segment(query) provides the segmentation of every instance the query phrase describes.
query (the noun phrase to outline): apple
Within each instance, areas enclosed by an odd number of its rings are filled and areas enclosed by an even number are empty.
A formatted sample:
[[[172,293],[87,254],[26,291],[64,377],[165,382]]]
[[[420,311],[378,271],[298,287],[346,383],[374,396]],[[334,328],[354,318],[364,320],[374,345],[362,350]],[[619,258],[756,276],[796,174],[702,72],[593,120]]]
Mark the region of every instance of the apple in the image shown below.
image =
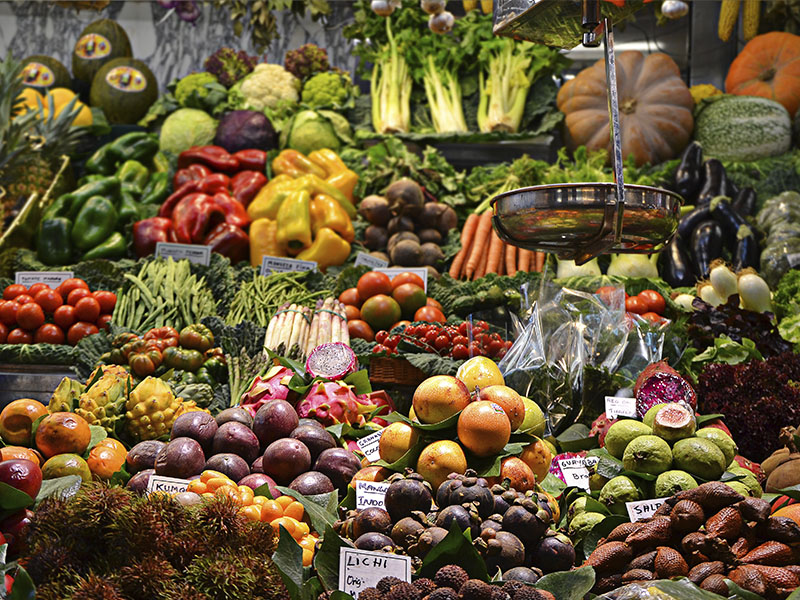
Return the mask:
[[[0,481],[26,493],[32,500],[35,499],[41,487],[42,481],[42,470],[33,462],[26,459],[11,459],[0,462]]]
[[[456,377],[445,375],[437,375],[424,380],[416,389],[412,398],[413,409],[416,417],[422,423],[432,424],[442,421],[463,410],[470,402],[470,393],[466,385]]]

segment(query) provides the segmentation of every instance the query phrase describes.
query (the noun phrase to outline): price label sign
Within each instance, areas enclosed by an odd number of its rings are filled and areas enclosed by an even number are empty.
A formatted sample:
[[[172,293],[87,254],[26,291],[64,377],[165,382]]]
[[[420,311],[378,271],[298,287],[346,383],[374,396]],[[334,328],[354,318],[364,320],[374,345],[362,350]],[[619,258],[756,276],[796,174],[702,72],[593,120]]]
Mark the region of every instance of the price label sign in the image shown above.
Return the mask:
[[[635,522],[641,520],[652,517],[653,515],[661,506],[665,502],[666,498],[660,498],[658,499],[654,499],[631,502],[626,502],[626,508],[631,522]]]
[[[311,271],[316,270],[318,266],[316,262],[264,255],[262,258],[261,273],[262,276],[267,276],[274,273]]]
[[[606,416],[610,419],[622,417],[629,417],[634,418],[637,416],[636,405],[636,399],[634,398],[619,397],[613,396],[605,396],[605,408]]]
[[[424,284],[423,288],[427,293],[427,286],[428,270],[424,268],[415,268],[394,267],[390,268],[376,268],[372,270],[384,273],[391,279],[402,273],[413,273],[417,275],[422,279]]]
[[[74,277],[73,271],[22,271],[15,273],[15,283],[29,287],[34,284],[39,283],[43,283],[54,289],[66,280]]]
[[[384,498],[387,490],[390,484],[385,482],[356,481],[356,510],[360,510],[372,507],[384,508]]]
[[[339,571],[339,589],[357,599],[360,592],[366,588],[373,587],[384,577],[393,576],[405,582],[411,582],[411,557],[380,552],[359,550],[354,548],[342,548],[340,552]]]
[[[589,491],[589,472],[584,458],[580,457],[572,458],[560,459],[559,463],[565,482],[568,487],[577,487]]]
[[[367,266],[371,269],[380,269],[388,267],[388,261],[382,259],[363,252],[359,252],[355,261],[355,266],[359,266],[363,265]]]
[[[163,258],[171,258],[175,261],[185,259],[192,263],[208,266],[210,262],[211,249],[209,246],[174,243],[158,242],[155,251],[155,256]]]
[[[189,480],[168,477],[156,475],[151,475],[148,482],[147,491],[148,494],[154,492],[163,492],[171,494],[185,492],[190,482]]]
[[[380,459],[379,448],[379,443],[383,430],[381,430],[357,440],[357,446],[370,462],[374,462]]]

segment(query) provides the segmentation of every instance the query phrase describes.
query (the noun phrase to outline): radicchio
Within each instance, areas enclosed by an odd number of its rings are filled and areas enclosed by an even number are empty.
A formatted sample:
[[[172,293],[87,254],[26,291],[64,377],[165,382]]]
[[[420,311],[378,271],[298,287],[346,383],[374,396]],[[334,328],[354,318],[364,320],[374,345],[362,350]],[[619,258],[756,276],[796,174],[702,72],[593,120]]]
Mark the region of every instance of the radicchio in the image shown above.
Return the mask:
[[[292,370],[288,368],[280,366],[273,366],[266,374],[264,378],[256,377],[249,390],[242,395],[240,402],[240,407],[245,409],[254,417],[259,408],[271,400],[279,399],[282,400],[288,400],[291,393],[288,385],[294,374]]]
[[[637,415],[642,419],[652,406],[662,403],[683,403],[689,406],[694,411],[697,407],[697,396],[691,385],[676,371],[663,360],[649,365],[644,369],[637,379],[634,387]]]

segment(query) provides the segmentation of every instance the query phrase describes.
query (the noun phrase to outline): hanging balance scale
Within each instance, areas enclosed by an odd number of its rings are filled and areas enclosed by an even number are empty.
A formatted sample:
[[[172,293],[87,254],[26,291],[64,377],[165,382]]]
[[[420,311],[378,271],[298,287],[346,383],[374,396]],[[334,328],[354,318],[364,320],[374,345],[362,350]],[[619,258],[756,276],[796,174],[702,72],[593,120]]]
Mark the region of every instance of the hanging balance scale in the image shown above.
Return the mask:
[[[612,252],[653,254],[673,235],[677,227],[682,199],[679,195],[659,188],[624,184],[621,135],[612,18],[625,18],[642,4],[630,0],[621,8],[606,4],[602,7],[607,16],[601,16],[600,0],[495,0],[494,33],[566,49],[572,48],[580,43],[587,47],[598,47],[603,36],[614,183],[562,183],[521,188],[498,195],[492,201],[494,227],[499,237],[509,244],[531,250],[555,253],[560,259],[571,259],[581,264],[600,254]]]

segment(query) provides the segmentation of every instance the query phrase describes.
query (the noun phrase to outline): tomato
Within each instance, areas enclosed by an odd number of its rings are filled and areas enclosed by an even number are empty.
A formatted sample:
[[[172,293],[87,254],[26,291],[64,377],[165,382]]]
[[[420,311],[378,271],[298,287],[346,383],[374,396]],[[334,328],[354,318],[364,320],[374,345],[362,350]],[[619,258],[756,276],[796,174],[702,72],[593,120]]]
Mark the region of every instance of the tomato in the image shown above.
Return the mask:
[[[339,301],[346,305],[352,305],[360,308],[363,302],[363,300],[359,295],[358,289],[356,287],[347,289],[341,293],[339,297]]]
[[[434,347],[438,350],[442,350],[451,347],[451,342],[450,338],[446,335],[439,335],[434,341]]]
[[[595,295],[599,296],[602,301],[607,305],[610,305],[621,289],[614,286],[602,286],[596,290]],[[624,290],[622,290],[625,299],[627,298],[627,294],[624,294]]]
[[[379,344],[384,344],[384,343],[389,336],[389,335],[388,331],[384,330],[383,330],[376,332],[374,340]]]
[[[401,339],[400,336],[395,335],[388,337],[384,344],[386,347],[392,349],[390,350],[395,350]]]
[[[391,280],[392,289],[394,289],[406,283],[411,283],[417,285],[424,290],[425,286],[423,279],[417,274],[409,272],[403,272],[394,276]]]
[[[88,296],[83,298],[82,298],[74,305],[76,318],[80,321],[92,323],[96,322],[101,312],[101,308],[99,302],[94,297]]]
[[[372,329],[369,324],[362,320],[353,320],[348,322],[348,329],[350,338],[360,338],[370,342],[374,340],[374,334]]]
[[[660,315],[655,312],[649,311],[651,312],[646,312],[641,315],[642,318],[647,320],[655,324],[661,324],[665,319]]]
[[[436,308],[441,311],[443,312],[443,308],[441,304],[439,302],[432,298],[428,297],[426,301],[426,305],[429,306]]]
[[[78,289],[80,288],[88,290],[89,288],[85,281],[77,278],[70,278],[61,283],[55,290],[60,293],[62,297],[66,302],[69,295],[74,289]]]
[[[657,291],[648,289],[639,293],[637,297],[643,301],[647,307],[648,311],[656,313],[660,315],[664,312],[666,305],[665,300],[661,294]]]
[[[108,291],[96,291],[91,294],[98,302],[100,305],[101,313],[111,314],[116,306],[117,298],[115,293]]]
[[[401,311],[404,316],[409,318],[415,314],[418,309],[426,306],[426,296],[422,287],[412,283],[404,283],[394,288],[392,296],[396,302],[400,305]]]
[[[20,328],[16,328],[9,332],[5,343],[12,344],[29,344],[33,343],[33,338],[30,333]]]
[[[19,304],[22,305],[35,302],[34,301],[34,299],[28,294],[22,294],[17,296],[13,301]]]
[[[459,333],[459,334],[454,337],[453,340],[453,344],[456,345],[468,345],[469,341],[467,337]]]
[[[20,307],[17,313],[17,322],[21,328],[28,330],[36,330],[44,323],[45,317],[42,308],[34,302],[31,302]]]
[[[394,328],[402,327],[406,327],[410,326],[410,321],[406,320],[402,320],[395,323],[391,326],[390,331],[396,329]],[[406,333],[408,333],[405,329]]]
[[[405,328],[404,333],[409,336],[416,336],[418,332],[418,326],[408,324]],[[402,321],[397,324],[403,323],[405,323]]]
[[[77,288],[70,292],[67,298],[67,303],[74,306],[82,299],[87,297],[91,297],[91,292],[87,289],[81,288]]]
[[[39,291],[34,297],[34,301],[47,313],[52,314],[59,307],[63,305],[63,300],[60,295],[55,291],[48,288]]]
[[[452,353],[452,357],[457,360],[466,360],[469,356],[469,351],[467,346],[463,344],[458,344],[453,347]]]
[[[361,313],[362,319],[368,323],[372,329],[384,329],[388,330],[392,325],[401,319],[401,310],[399,305],[395,300],[388,296],[382,294],[378,294],[367,299],[361,307]]]
[[[625,302],[625,308],[627,312],[638,314],[642,314],[648,311],[648,307],[642,299],[637,296],[632,296],[627,298]]]
[[[35,298],[36,294],[43,290],[47,290],[51,289],[47,284],[39,282],[41,283],[35,283],[30,286],[27,292],[29,295]]]
[[[439,337],[440,333],[437,329],[431,329],[425,334],[424,339],[428,344],[433,344],[436,338]]]
[[[67,336],[68,343],[74,346],[83,338],[89,335],[95,334],[99,332],[98,328],[94,324],[80,321],[70,327]]]
[[[488,351],[491,356],[497,356],[500,352],[500,351],[505,349],[504,342],[496,340],[492,340],[488,346]]]
[[[18,296],[27,293],[27,289],[24,285],[18,284],[11,284],[4,289],[3,296],[3,300],[12,300]]]
[[[109,327],[109,323],[110,323],[112,319],[112,315],[108,314],[102,314],[98,319],[96,323],[99,329],[107,331]]]
[[[69,305],[63,305],[55,310],[53,316],[54,323],[65,330],[69,329],[76,321],[74,307]]]
[[[360,311],[358,307],[353,305],[345,305],[345,315],[347,321],[353,320],[360,319]]]
[[[475,342],[474,341],[471,345],[470,343],[469,350],[470,356],[483,356],[484,354],[483,350],[479,344]]]
[[[48,323],[49,324],[44,324],[37,329],[34,336],[34,342],[37,343],[64,344],[65,338],[63,331],[57,325]]]
[[[458,325],[458,333],[463,336],[467,336],[471,330],[471,326],[469,322],[465,321]]]
[[[373,296],[382,294],[390,296],[393,290],[392,283],[388,276],[384,273],[372,271],[366,273],[359,278],[357,285],[357,291],[360,298],[365,301]]]
[[[16,318],[17,313],[20,307],[21,306],[12,300],[10,301],[4,301],[0,307],[0,321],[8,327],[15,327],[17,323]]]
[[[2,344],[6,343],[7,338],[9,330],[7,326],[5,324],[1,323],[0,324],[0,344]]]
[[[374,346],[371,352],[374,354],[377,354],[390,353],[390,349],[380,344]]]
[[[444,315],[438,308],[429,306],[425,306],[416,311],[414,317],[414,321],[443,322],[447,321]]]

